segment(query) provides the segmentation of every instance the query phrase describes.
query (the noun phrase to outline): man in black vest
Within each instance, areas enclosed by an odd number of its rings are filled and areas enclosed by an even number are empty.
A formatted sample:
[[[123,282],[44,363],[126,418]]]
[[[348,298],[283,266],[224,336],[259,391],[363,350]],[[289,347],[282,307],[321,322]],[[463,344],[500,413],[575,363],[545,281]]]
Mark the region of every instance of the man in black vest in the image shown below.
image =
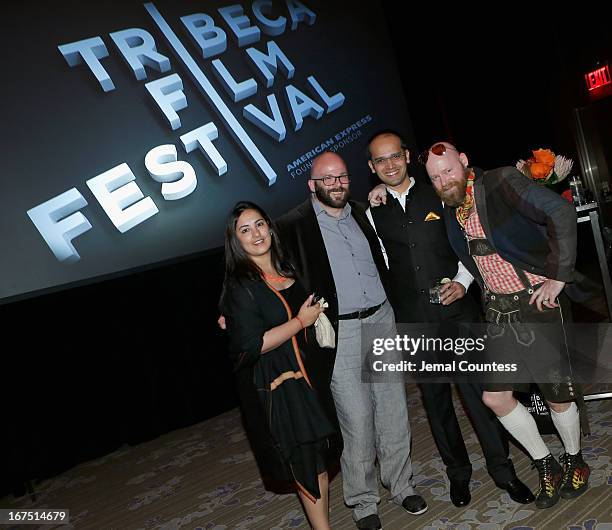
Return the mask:
[[[390,130],[374,135],[368,144],[369,166],[386,187],[387,196],[384,204],[368,209],[368,216],[379,237],[387,259],[391,284],[390,299],[398,323],[477,322],[479,318],[477,305],[471,297],[464,295],[474,277],[461,265],[449,243],[443,219],[443,205],[430,184],[407,174],[410,154],[401,138]],[[469,485],[472,468],[454,409],[450,383],[425,383],[420,386],[433,436],[447,471],[450,483],[450,498],[455,506],[466,506],[471,500]],[[482,401],[482,386],[472,383],[457,383],[483,449],[488,471],[498,487],[505,489],[516,502],[528,504],[534,500],[533,494],[516,476],[509,454],[508,440],[501,426]],[[429,287],[435,278],[451,279],[442,287],[440,304],[429,303]]]

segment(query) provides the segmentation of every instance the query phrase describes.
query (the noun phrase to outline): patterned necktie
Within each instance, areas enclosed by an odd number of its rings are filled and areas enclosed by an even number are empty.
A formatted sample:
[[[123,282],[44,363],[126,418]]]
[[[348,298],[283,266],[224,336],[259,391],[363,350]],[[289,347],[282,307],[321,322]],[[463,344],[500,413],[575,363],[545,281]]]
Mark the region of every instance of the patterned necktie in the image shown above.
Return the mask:
[[[456,209],[456,217],[458,221],[462,228],[465,228],[465,224],[471,213],[474,204],[473,189],[474,180],[475,176],[473,171],[471,169],[467,178],[466,193],[463,203]]]

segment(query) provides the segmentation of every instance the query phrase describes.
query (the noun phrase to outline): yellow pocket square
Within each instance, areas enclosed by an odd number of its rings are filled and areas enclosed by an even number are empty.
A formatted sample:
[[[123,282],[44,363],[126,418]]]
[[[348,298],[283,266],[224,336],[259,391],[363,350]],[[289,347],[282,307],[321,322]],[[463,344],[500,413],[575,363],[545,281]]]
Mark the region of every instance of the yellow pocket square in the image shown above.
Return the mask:
[[[425,218],[425,222],[436,220],[440,220],[440,216],[435,213],[430,211]]]

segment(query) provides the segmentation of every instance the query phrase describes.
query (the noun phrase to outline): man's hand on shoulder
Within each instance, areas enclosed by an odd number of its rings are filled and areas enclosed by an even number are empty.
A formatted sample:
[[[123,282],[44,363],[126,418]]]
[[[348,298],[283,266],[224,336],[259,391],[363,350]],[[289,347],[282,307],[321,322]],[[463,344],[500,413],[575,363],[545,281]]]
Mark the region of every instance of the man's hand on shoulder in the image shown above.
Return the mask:
[[[387,198],[387,192],[385,184],[381,183],[371,190],[368,196],[368,201],[371,207],[377,207],[382,204],[386,204]]]

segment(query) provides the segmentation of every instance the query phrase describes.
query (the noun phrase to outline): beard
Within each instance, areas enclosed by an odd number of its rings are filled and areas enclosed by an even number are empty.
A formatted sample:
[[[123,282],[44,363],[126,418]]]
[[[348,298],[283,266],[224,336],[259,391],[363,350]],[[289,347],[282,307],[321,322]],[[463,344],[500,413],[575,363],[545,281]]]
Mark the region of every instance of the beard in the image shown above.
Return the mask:
[[[346,204],[350,196],[349,190],[345,188],[340,187],[330,188],[329,189],[321,186],[317,183],[315,190],[315,194],[321,203],[333,208],[343,208]],[[330,194],[334,192],[343,192],[343,196],[337,199],[333,198]]]
[[[456,208],[463,204],[466,194],[467,182],[469,171],[466,169],[461,180],[451,183],[441,190],[436,189],[436,192],[440,198],[447,206]]]

